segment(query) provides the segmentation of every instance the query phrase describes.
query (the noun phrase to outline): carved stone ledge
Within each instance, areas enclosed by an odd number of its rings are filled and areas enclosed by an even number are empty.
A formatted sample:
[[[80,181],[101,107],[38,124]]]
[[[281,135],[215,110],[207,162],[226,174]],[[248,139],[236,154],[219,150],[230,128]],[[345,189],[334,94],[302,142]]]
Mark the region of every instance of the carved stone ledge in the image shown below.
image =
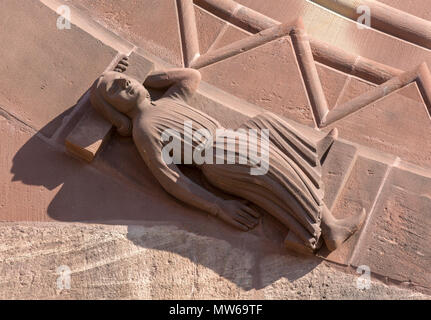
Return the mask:
[[[91,106],[81,120],[67,138],[65,143],[67,149],[71,154],[88,162],[91,162],[108,139],[112,131],[112,125],[98,114]]]

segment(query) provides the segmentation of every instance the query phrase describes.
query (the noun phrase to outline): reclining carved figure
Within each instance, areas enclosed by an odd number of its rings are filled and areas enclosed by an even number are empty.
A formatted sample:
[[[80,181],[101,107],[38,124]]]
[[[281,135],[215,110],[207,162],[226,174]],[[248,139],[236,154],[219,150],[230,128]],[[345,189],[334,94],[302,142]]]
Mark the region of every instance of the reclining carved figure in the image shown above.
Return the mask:
[[[149,75],[143,84],[122,73],[128,66],[127,58],[123,58],[114,71],[104,73],[93,85],[91,92],[91,103],[96,110],[116,127],[119,133],[124,136],[132,136],[137,149],[154,176],[166,191],[181,201],[210,213],[227,223],[243,231],[250,230],[257,225],[260,215],[253,207],[260,208],[273,216],[289,229],[304,247],[313,251],[318,249],[323,239],[329,250],[334,250],[361,227],[366,215],[364,210],[343,220],[335,219],[323,201],[324,193],[321,176],[321,158],[332,146],[333,142],[337,137],[337,129],[332,130],[327,136],[317,143],[311,141],[283,119],[269,112],[263,113],[245,122],[240,128],[261,130],[269,128],[269,145],[268,172],[263,175],[250,175],[250,168],[256,164],[251,160],[246,164],[194,164],[201,172],[211,185],[229,194],[236,196],[240,200],[225,200],[190,180],[175,164],[164,161],[162,154],[164,143],[161,137],[166,128],[183,131],[185,121],[193,121],[193,131],[205,129],[214,135],[221,126],[218,121],[206,114],[191,107],[188,103],[198,87],[201,77],[199,71],[181,68],[155,72]],[[147,88],[166,89],[164,96],[155,102],[151,101]],[[211,146],[215,149],[224,147],[213,142]],[[192,148],[196,147],[200,141],[192,141]],[[185,143],[184,134],[180,139]]]

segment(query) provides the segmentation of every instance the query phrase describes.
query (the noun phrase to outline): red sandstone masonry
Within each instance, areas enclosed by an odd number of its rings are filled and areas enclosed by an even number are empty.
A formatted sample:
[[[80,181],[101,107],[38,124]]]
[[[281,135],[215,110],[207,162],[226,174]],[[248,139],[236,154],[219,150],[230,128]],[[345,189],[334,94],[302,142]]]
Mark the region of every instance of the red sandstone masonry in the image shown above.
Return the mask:
[[[357,8],[362,5],[368,6],[371,11],[371,27],[404,40],[411,42],[426,48],[431,49],[431,22],[399,10],[374,0],[363,0],[359,1],[355,0],[310,0],[331,10],[356,21],[363,13],[357,14]]]
[[[429,97],[429,88],[431,88],[430,83],[430,79],[431,79],[429,71],[428,72],[425,64],[425,66],[421,66],[418,70],[419,75],[418,78],[420,80],[419,84],[422,84],[423,88],[424,88],[425,92],[428,92],[428,94],[424,96]],[[354,63],[350,64],[352,71],[350,72],[354,72],[360,69],[358,66],[363,64],[360,63],[362,58],[355,59],[356,63]],[[392,73],[388,72],[386,74],[382,72],[381,78],[384,79],[384,77],[388,77],[386,81],[392,78],[391,74]],[[54,176],[56,176],[51,173],[52,168],[49,168],[50,175]],[[353,57],[355,56],[349,55],[347,53],[347,55],[343,57]],[[124,200],[118,203],[123,204]],[[373,68],[375,66],[369,66],[369,68]],[[69,186],[69,190],[73,189],[77,189],[75,188],[70,188]],[[69,191],[71,193],[66,193],[69,195],[73,192]],[[115,205],[115,209],[119,208]],[[60,162],[61,164],[61,161],[57,161],[56,163]],[[63,194],[65,190],[66,189],[63,189]],[[365,62],[365,68],[367,67]],[[68,184],[66,182],[66,188]],[[141,211],[139,210],[134,210],[137,211]],[[111,193],[114,194],[115,192]],[[133,201],[129,201],[132,202],[133,204]],[[88,219],[87,217],[84,218]],[[59,173],[55,174],[58,175],[58,174]],[[39,194],[38,197],[40,197]],[[137,195],[140,196],[142,195]]]
[[[194,0],[195,3],[201,7],[213,13],[223,19],[231,23],[252,33],[256,33],[263,30],[270,28],[279,23],[276,21],[256,11],[241,5],[234,1],[230,0]]]
[[[380,84],[385,82],[395,76],[400,75],[403,71],[374,61],[366,58],[349,53],[336,47],[316,39],[311,38],[309,39],[313,55],[315,60],[319,62],[332,67],[336,69],[375,83]],[[195,0],[195,3],[205,9],[217,15],[221,18],[232,22],[232,17],[241,6],[233,0]],[[255,30],[252,32],[258,32],[275,25],[280,24],[280,22],[269,18],[251,9],[248,8],[242,12],[241,19],[242,23],[239,26],[247,30]]]
[[[413,71],[405,72],[360,56],[353,55],[323,42],[311,39],[309,40],[303,28],[293,28],[291,34],[297,58],[303,77],[317,125],[323,127],[343,118],[411,83],[416,80],[428,109],[431,110],[431,76],[425,63]],[[381,85],[333,110],[329,111],[327,101],[314,62],[314,58],[319,62],[337,69],[341,71]],[[192,67],[197,69],[233,56],[256,47],[276,38],[260,36],[271,30],[274,34],[275,27],[261,31],[254,36],[244,39],[200,57]],[[269,25],[280,25],[280,23],[252,10],[242,10],[240,26],[248,30],[261,30]],[[236,16],[242,6],[231,0],[216,1],[210,0],[198,0],[197,3],[216,14],[229,12],[229,21]],[[351,1],[345,0],[336,6],[351,8]],[[366,2],[376,8],[382,8],[373,1]],[[332,0],[321,0],[320,4],[331,4]],[[412,15],[411,21],[416,21],[416,27],[419,27],[419,23]],[[387,6],[385,6],[393,16],[397,10],[389,10]],[[344,10],[339,9],[342,14]]]
[[[313,112],[315,116],[315,120],[317,124],[321,123],[329,111],[328,104],[320,80],[314,60],[308,37],[305,31],[303,24],[302,19],[299,19],[296,28],[291,33],[292,41],[295,51],[297,59],[307,91]]]
[[[431,84],[431,75],[426,63],[423,63],[412,71],[408,71],[398,76],[393,78],[379,86],[375,88],[332,110],[328,113],[327,118],[322,121],[321,126],[324,127],[351,114],[384,97],[404,87],[413,82],[418,82],[427,105],[428,110],[431,110],[430,102]]]
[[[253,33],[265,29],[272,27],[273,25],[278,23],[276,21],[258,12],[244,6],[240,6],[236,13],[231,17],[230,22],[248,31]]]
[[[185,67],[189,67],[193,62],[194,60],[198,58],[200,54],[198,34],[197,30],[196,23],[195,13],[192,0],[177,0],[178,11],[179,15],[179,19],[182,41],[184,63]]]
[[[264,30],[256,34],[246,38],[238,41],[219,49],[210,52],[206,54],[199,57],[191,66],[192,68],[199,69],[223,60],[237,55],[279,38],[286,36],[292,31],[294,27],[294,23],[286,23],[284,24],[277,25],[269,29]]]
[[[377,84],[382,84],[390,79],[403,73],[403,71],[377,62],[360,56],[357,56],[340,49],[319,40],[311,38],[310,43],[315,61],[319,62],[338,70],[346,73]]]
[[[194,0],[194,3],[198,5],[202,8],[208,11],[213,13],[219,17],[224,20],[230,21],[231,17],[233,17],[237,11],[241,6],[241,5],[231,0]]]

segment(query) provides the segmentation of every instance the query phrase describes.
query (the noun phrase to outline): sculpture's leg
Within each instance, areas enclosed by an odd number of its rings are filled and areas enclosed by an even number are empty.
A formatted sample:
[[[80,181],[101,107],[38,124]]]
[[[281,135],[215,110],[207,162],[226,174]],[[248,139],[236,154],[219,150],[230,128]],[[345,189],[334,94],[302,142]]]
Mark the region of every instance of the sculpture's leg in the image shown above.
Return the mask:
[[[360,229],[366,217],[366,212],[363,208],[360,214],[356,214],[350,217],[343,219],[336,219],[325,205],[322,212],[322,223],[321,221],[322,236],[328,249],[332,251],[336,249],[345,241],[358,230]]]

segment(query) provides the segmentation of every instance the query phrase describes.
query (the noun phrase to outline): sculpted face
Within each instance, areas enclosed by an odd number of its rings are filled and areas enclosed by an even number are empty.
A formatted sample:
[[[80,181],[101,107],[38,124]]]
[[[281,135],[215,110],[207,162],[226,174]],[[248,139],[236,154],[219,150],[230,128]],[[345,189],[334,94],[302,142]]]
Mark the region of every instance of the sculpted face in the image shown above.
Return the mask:
[[[147,99],[148,92],[143,85],[136,80],[122,73],[112,71],[104,74],[99,87],[100,92],[105,99],[120,112],[126,113],[134,109],[138,103]]]

